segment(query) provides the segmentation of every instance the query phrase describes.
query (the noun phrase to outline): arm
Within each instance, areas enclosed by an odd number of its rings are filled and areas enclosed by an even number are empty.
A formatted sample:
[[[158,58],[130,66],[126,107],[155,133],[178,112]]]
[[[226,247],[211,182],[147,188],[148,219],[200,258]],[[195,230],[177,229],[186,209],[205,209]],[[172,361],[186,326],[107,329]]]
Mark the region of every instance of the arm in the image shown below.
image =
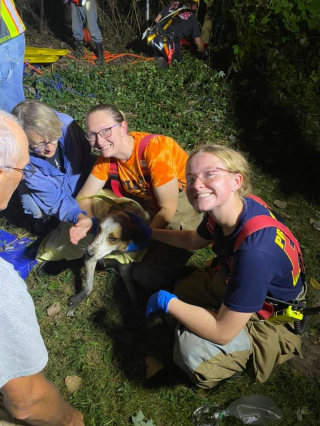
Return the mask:
[[[154,20],[154,21],[156,24],[162,19],[162,15],[159,13]]]
[[[76,200],[59,185],[60,181],[58,178],[53,175],[44,175],[40,169],[36,167],[36,174],[30,178],[26,178],[24,181],[33,199],[39,208],[47,215],[57,217],[60,221],[73,223],[76,222],[78,215],[82,212]]]
[[[244,327],[251,317],[252,313],[242,313],[233,311],[222,305],[218,313],[199,307],[185,303],[177,299],[174,298],[169,301],[168,308],[168,313],[175,318],[192,332],[205,339],[218,344],[225,345],[229,343]]]
[[[34,375],[12,379],[5,385],[1,389],[4,398],[4,402],[10,413],[17,419],[26,421],[29,424],[35,426],[84,426],[83,415],[73,408],[68,403],[64,401],[56,388],[39,373]]]
[[[70,241],[74,244],[76,244],[89,233],[93,225],[93,221],[89,218],[94,218],[93,205],[93,200],[90,198],[85,198],[96,194],[104,187],[105,181],[100,180],[96,178],[90,174],[82,189],[80,191],[77,197],[80,206],[83,210],[87,212],[88,216],[82,215],[78,215],[78,220],[75,224],[75,226],[71,227],[69,232],[70,236]]]
[[[178,248],[181,248],[191,250],[195,250],[203,248],[208,246],[209,241],[199,236],[196,230],[174,230],[156,229],[152,229],[152,237],[154,240],[168,244]]]
[[[197,37],[193,39],[195,40],[194,41],[200,52],[204,52],[205,51],[204,44],[201,38],[202,37]]]
[[[178,204],[178,199],[179,195],[178,188],[178,183],[176,177],[169,182],[159,187],[153,189],[160,209],[154,217],[150,225],[153,228],[159,228],[161,229],[166,228],[172,219],[176,211]]]

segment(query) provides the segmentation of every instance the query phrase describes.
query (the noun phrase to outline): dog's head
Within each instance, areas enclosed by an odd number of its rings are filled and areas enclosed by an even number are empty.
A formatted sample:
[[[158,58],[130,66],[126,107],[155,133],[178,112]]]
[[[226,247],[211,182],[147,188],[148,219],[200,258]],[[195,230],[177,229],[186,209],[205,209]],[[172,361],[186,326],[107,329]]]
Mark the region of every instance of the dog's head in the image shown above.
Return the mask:
[[[94,260],[97,260],[101,259],[114,251],[125,252],[128,246],[132,241],[136,242],[142,239],[143,237],[140,226],[132,221],[129,215],[124,212],[111,210],[106,217],[101,220],[96,237],[92,244],[88,247],[87,254],[90,257]]]

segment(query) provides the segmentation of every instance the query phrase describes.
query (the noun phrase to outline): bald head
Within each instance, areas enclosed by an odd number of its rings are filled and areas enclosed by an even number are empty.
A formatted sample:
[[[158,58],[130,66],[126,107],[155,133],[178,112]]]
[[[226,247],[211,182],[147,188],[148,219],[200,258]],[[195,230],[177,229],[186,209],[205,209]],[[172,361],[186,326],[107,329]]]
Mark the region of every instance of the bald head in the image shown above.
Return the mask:
[[[27,138],[23,130],[19,124],[17,119],[12,115],[4,111],[0,110],[0,166],[10,166],[15,167],[14,164],[22,158],[28,155],[28,143]]]
[[[23,169],[29,161],[28,142],[26,135],[16,119],[12,115],[0,110],[0,210],[5,209],[14,191],[23,177],[22,172],[13,168]]]

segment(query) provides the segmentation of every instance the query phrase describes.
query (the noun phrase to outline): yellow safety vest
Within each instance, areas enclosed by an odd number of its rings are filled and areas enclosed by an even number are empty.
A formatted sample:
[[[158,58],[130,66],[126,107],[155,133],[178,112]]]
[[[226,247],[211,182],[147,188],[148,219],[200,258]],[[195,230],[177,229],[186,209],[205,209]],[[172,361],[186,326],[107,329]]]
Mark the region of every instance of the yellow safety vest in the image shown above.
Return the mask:
[[[14,4],[13,0],[0,0],[0,45],[7,41],[21,34],[25,31],[25,27],[20,17]]]

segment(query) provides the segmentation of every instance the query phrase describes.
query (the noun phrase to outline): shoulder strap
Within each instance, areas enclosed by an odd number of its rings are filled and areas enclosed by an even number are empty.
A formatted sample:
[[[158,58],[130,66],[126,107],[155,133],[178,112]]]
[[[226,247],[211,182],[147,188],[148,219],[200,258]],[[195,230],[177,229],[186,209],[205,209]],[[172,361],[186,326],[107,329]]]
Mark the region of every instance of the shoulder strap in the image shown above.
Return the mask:
[[[293,235],[289,229],[282,223],[276,219],[269,216],[263,215],[259,215],[248,220],[239,233],[236,238],[234,246],[234,251],[236,251],[244,240],[250,235],[259,230],[269,227],[274,227],[280,229],[286,236],[291,242],[298,254],[298,257],[302,273],[305,273],[305,268],[303,260],[302,255],[301,249],[298,241]],[[291,253],[287,253],[290,259],[294,267],[294,260],[290,254]]]

